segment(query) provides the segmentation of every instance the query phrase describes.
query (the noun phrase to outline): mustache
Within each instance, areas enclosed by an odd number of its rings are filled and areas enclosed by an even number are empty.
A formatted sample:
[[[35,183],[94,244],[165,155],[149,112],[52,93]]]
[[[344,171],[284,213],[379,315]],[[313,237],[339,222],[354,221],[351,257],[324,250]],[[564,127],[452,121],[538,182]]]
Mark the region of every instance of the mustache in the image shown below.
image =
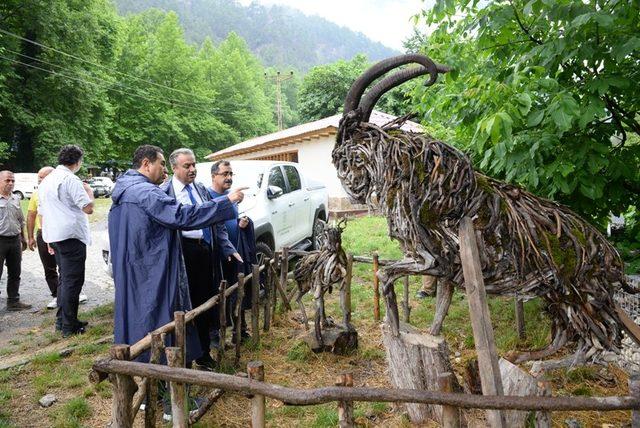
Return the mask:
[[[233,180],[231,179],[225,179],[224,182],[224,184],[229,184],[229,185],[233,184]]]

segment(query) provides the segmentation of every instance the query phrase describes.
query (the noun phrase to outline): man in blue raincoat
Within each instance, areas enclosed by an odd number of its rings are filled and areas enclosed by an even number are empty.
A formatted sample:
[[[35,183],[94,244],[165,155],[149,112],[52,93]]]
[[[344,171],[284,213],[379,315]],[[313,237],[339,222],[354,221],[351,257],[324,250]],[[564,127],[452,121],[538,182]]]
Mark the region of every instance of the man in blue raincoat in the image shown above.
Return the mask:
[[[166,172],[164,154],[158,146],[144,145],[136,149],[133,159],[133,169],[129,170],[118,179],[112,194],[113,203],[108,217],[110,247],[115,287],[114,340],[116,344],[133,344],[152,331],[173,320],[173,313],[178,310],[187,311],[191,309],[187,278],[177,230],[199,229],[234,217],[233,203],[241,201],[243,197],[242,189],[238,189],[226,196],[196,205],[182,205],[159,188]],[[197,358],[201,350],[199,339],[191,327],[187,330],[187,362]],[[148,361],[148,352],[140,357],[138,361]]]

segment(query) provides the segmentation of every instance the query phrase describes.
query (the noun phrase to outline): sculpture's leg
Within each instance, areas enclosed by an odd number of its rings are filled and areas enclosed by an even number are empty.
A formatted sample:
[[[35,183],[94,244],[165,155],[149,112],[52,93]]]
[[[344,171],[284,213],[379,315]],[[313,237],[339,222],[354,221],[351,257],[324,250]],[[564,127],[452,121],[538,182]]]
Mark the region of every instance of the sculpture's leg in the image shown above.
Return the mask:
[[[350,308],[347,307],[346,296],[346,287],[343,281],[340,291],[340,304],[343,316],[343,324],[347,330],[352,331],[356,329],[351,325],[350,320],[351,317]]]
[[[432,335],[439,335],[441,330],[444,319],[446,316],[451,303],[454,287],[452,282],[445,280],[440,280],[437,287],[436,294],[436,311],[429,332]]]
[[[309,330],[308,323],[308,318],[306,312],[305,307],[302,301],[303,295],[305,294],[300,288],[297,295],[296,300],[300,307],[302,319],[304,324],[305,330]]]
[[[324,321],[324,302],[323,298],[324,296],[322,292],[315,300],[316,302],[315,327],[315,336],[318,343],[321,347],[323,345],[322,332],[322,328]]]
[[[519,364],[528,361],[545,358],[559,351],[567,342],[567,331],[566,326],[560,327],[553,328],[554,332],[554,336],[550,345],[543,349],[535,351],[519,352],[512,352],[507,355],[507,359],[515,364]]]
[[[399,315],[396,296],[394,285],[394,281],[389,281],[383,285],[383,291],[385,300],[386,308],[386,314],[387,322],[390,328],[393,335],[398,337],[399,333]]]

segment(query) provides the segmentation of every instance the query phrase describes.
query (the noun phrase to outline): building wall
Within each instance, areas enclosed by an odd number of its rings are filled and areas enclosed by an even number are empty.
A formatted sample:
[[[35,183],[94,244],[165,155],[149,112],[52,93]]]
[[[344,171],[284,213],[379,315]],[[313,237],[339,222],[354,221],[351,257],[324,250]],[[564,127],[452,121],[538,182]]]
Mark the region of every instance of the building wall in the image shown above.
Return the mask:
[[[323,183],[327,186],[329,201],[329,211],[343,211],[364,208],[359,206],[353,206],[349,201],[348,197],[341,184],[337,176],[336,170],[332,162],[331,153],[335,144],[335,134],[325,136],[283,146],[261,150],[236,156],[228,156],[228,160],[270,159],[274,159],[278,160],[281,154],[286,153],[297,152],[298,162],[306,175],[313,179]]]

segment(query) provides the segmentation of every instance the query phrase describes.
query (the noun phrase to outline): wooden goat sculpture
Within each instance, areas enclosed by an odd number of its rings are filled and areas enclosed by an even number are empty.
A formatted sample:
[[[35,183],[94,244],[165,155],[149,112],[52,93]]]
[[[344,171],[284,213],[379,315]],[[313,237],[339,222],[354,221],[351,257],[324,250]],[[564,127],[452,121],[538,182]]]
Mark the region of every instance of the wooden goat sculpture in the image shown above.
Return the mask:
[[[546,309],[552,321],[552,343],[543,350],[521,354],[513,359],[519,362],[551,355],[569,342],[575,345],[585,358],[597,358],[603,350],[619,351],[621,343],[621,322],[613,301],[614,291],[621,288],[632,292],[626,281],[620,256],[607,240],[591,225],[567,208],[555,202],[537,197],[521,188],[495,180],[475,171],[468,157],[457,149],[422,133],[406,132],[400,129],[405,117],[380,127],[368,122],[373,106],[386,91],[411,79],[428,74],[430,78],[425,85],[432,85],[448,69],[421,55],[404,55],[384,60],[373,66],[354,82],[347,97],[332,157],[344,188],[355,201],[380,209],[387,218],[390,236],[399,242],[406,258],[379,271],[385,297],[388,321],[392,332],[398,334],[398,313],[393,281],[406,274],[429,274],[440,278],[435,317],[431,329],[431,334],[438,334],[451,301],[454,286],[463,286],[463,281],[458,242],[459,221],[466,216],[472,219],[480,249],[482,267],[488,293],[496,295],[539,296],[547,302]],[[366,89],[371,83],[395,68],[408,63],[418,63],[417,67],[405,68],[383,78],[363,96]]]
[[[308,320],[302,298],[309,290],[313,289],[316,308],[315,317],[315,336],[318,344],[323,345],[322,328],[329,325],[325,314],[324,303],[324,295],[327,291],[331,292],[334,285],[339,284],[341,306],[343,313],[345,328],[350,330],[354,328],[349,323],[347,317],[347,310],[345,306],[344,285],[347,266],[347,257],[342,247],[341,235],[344,228],[344,221],[340,221],[336,226],[325,226],[320,250],[306,255],[300,260],[294,271],[294,277],[298,285],[298,293],[296,299],[300,307],[305,327],[308,328]]]

